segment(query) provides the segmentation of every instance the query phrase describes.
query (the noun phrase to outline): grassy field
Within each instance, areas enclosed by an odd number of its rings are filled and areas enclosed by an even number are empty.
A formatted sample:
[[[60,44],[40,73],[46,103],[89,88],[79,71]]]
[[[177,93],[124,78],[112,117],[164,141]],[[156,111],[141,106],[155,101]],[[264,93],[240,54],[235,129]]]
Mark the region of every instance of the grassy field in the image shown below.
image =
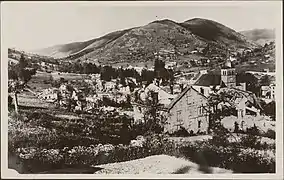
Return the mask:
[[[18,101],[20,108],[26,108],[43,109],[54,109],[55,107],[56,106],[52,103],[49,103],[45,101],[41,100],[36,96],[29,92],[23,92],[25,93],[18,94]]]
[[[49,83],[44,83],[45,81],[49,81],[50,79],[50,73],[37,71],[36,75],[32,76],[31,80],[28,82],[28,86],[30,86],[32,90],[38,92],[44,89],[50,88],[51,86],[51,84]]]
[[[64,78],[66,80],[81,80],[87,78],[87,75],[82,74],[68,73],[54,72],[50,73],[39,71],[37,71],[36,75],[32,76],[31,80],[28,83],[28,87],[29,85],[32,91],[39,92],[43,90],[43,89],[47,89],[52,87],[50,81],[50,79],[59,80],[60,78]]]
[[[57,79],[64,78],[66,80],[81,80],[87,78],[87,75],[85,74],[68,73],[57,72],[53,72],[49,74],[53,77],[54,80],[59,80]]]
[[[276,67],[274,63],[262,64],[258,62],[257,63],[256,65],[251,64],[247,64],[237,65],[236,68],[237,72],[252,71],[263,71],[264,69],[268,69],[273,72],[273,70],[274,72]]]

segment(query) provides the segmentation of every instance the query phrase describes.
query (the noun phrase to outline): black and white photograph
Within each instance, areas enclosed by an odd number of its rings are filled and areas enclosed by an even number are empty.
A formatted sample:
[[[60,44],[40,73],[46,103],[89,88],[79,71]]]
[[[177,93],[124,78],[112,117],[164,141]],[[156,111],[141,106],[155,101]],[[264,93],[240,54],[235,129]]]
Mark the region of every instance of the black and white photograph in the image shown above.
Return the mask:
[[[41,177],[50,174],[54,177],[65,175],[78,178],[113,177],[180,177],[184,178],[201,177],[238,177],[235,175],[261,175],[257,178],[283,178],[283,106],[282,5],[281,1],[235,1],[183,2],[173,1],[125,2],[121,1],[105,2],[46,2],[6,2],[1,3],[1,177]]]

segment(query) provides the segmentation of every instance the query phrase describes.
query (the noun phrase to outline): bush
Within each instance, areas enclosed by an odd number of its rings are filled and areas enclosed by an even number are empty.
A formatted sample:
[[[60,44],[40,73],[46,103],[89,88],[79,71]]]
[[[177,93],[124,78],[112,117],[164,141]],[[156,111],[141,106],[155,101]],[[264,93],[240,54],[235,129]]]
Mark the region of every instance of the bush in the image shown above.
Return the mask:
[[[242,136],[240,141],[242,146],[245,147],[250,147],[254,148],[259,149],[261,145],[260,139],[261,137],[254,135],[249,134],[247,135]]]
[[[56,167],[76,166],[87,165],[96,165],[108,163],[112,163],[126,161],[142,158],[153,155],[164,154],[179,157],[189,158],[190,160],[199,164],[201,168],[212,166],[230,169],[239,173],[251,172],[249,173],[262,172],[275,172],[275,156],[273,157],[265,152],[268,151],[261,151],[249,148],[245,149],[241,147],[231,146],[224,147],[214,144],[209,141],[191,143],[188,145],[177,145],[169,141],[166,136],[157,134],[146,136],[146,143],[141,147],[137,146],[115,145],[108,144],[104,145],[98,144],[99,145],[80,146],[66,147],[55,149],[31,148],[20,148],[16,151],[28,167],[30,167],[30,173],[34,173]]]
[[[189,137],[187,136],[193,135],[193,131],[192,130],[192,134],[191,134],[183,127],[180,128],[180,129],[172,133],[171,136],[178,137]]]
[[[96,165],[108,163],[112,163],[133,160],[138,158],[142,158],[159,153],[156,151],[152,151],[145,147],[133,147],[129,146],[119,145],[114,146],[110,144],[103,145],[99,144],[95,146],[93,145],[87,146],[75,146],[72,148],[66,147],[62,149],[51,149],[29,148],[21,148],[17,149],[17,153],[26,166],[28,166],[29,171],[26,173],[36,173],[41,171],[45,171],[55,167],[61,168],[72,165],[74,166],[89,165]]]
[[[232,147],[222,147],[213,144],[208,141],[208,142],[195,143],[190,145],[186,147],[181,147],[180,152],[192,161],[204,166],[204,165],[211,166],[219,167],[233,170],[234,172],[241,173],[275,173],[275,157],[271,157],[261,151],[249,148],[247,149]]]
[[[8,107],[11,107],[12,105],[13,98],[9,95],[8,98]]]
[[[276,138],[276,134],[274,130],[268,129],[269,130],[262,135],[265,137],[269,137],[267,138],[275,139]]]
[[[99,143],[128,144],[131,139],[130,129],[129,125],[131,121],[128,116],[120,116],[109,114],[103,117],[97,116],[86,117],[83,119],[70,120],[66,119],[61,119],[40,110],[32,112],[28,111],[17,114],[13,112],[10,113],[9,126],[9,144],[10,150],[20,147],[56,148],[62,148],[66,146],[71,147],[79,145],[86,146]]]
[[[247,133],[253,135],[260,135],[259,129],[257,128],[255,124],[253,125],[255,126],[248,128],[247,129]]]

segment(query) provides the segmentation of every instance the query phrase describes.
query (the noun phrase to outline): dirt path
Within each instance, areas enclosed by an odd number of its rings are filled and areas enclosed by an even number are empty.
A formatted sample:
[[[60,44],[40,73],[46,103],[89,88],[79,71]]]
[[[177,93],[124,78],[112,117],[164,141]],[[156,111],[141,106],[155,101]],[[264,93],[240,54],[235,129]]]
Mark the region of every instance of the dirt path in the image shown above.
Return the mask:
[[[190,161],[180,158],[178,158],[166,155],[156,155],[154,156],[150,156],[145,158],[129,161],[117,163],[113,163],[96,166],[96,167],[103,168],[102,170],[95,172],[95,174],[203,174],[206,172],[203,170],[199,170],[199,165]],[[232,171],[220,168],[209,168],[210,173],[230,173],[231,175]]]

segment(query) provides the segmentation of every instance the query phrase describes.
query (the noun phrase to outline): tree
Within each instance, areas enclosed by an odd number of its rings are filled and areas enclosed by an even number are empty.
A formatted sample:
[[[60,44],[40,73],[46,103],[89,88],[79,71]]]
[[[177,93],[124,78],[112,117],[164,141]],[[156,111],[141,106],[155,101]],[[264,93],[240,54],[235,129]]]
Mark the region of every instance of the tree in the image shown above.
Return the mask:
[[[145,69],[143,69],[141,75],[141,80],[143,81],[147,81],[147,84],[153,83],[152,82],[154,78],[154,72],[153,71],[149,71]]]
[[[14,94],[14,100],[15,112],[18,113],[18,99],[17,94],[27,87],[27,83],[36,72],[34,69],[29,69],[27,68],[28,64],[23,54],[22,54],[20,58],[19,63],[13,66],[10,66],[8,69],[8,77],[10,81],[9,82],[8,92],[10,92]]]
[[[246,90],[250,91],[254,93],[258,96],[260,92],[260,85],[257,78],[252,74],[243,72],[239,73],[238,73],[236,77],[236,81],[242,83],[246,83]]]
[[[273,101],[269,103],[264,107],[263,111],[266,115],[270,116],[273,120],[275,120],[276,114],[276,105],[275,101]]]
[[[144,113],[144,124],[146,131],[146,133],[150,133],[154,132],[155,133],[159,133],[162,129],[163,124],[165,119],[163,117],[160,113],[162,106],[158,101],[158,93],[157,93],[153,91],[148,91],[144,105],[146,108],[145,112]]]
[[[218,93],[214,93],[209,96],[208,101],[208,109],[205,108],[205,109],[209,114],[209,126],[208,131],[212,131],[213,133],[213,142],[217,144],[223,144],[223,143],[228,141],[228,136],[232,134],[223,126],[221,122],[222,116],[223,114],[222,109],[219,108],[219,105],[223,103],[230,103],[231,98],[232,100],[233,95],[225,92],[222,92]]]
[[[265,75],[261,77],[260,81],[260,85],[265,86],[267,86],[271,84],[271,81],[268,75]]]
[[[87,101],[86,100],[86,96],[84,92],[82,91],[81,91],[77,94],[78,98],[78,102],[79,100],[81,104],[81,111],[82,113],[86,105]]]

